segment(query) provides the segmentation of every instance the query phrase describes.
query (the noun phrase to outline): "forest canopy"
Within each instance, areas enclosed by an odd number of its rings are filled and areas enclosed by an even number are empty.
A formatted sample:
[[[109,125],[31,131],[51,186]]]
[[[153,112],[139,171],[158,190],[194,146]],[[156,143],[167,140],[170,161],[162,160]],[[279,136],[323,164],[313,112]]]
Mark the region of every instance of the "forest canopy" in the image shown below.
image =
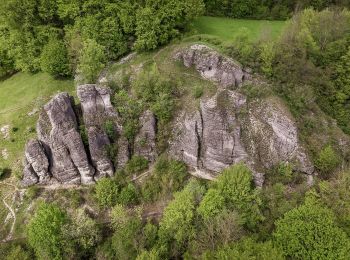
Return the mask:
[[[202,0],[177,1],[171,0],[162,1],[158,0],[139,1],[135,0],[122,1],[116,0],[25,0],[6,0],[0,2],[0,77],[11,71],[18,70],[28,72],[46,71],[55,76],[65,76],[70,75],[75,71],[82,52],[91,45],[91,40],[101,45],[106,59],[113,61],[131,49],[142,50],[151,50],[160,45],[164,44],[184,30],[190,21],[204,12],[204,5]]]

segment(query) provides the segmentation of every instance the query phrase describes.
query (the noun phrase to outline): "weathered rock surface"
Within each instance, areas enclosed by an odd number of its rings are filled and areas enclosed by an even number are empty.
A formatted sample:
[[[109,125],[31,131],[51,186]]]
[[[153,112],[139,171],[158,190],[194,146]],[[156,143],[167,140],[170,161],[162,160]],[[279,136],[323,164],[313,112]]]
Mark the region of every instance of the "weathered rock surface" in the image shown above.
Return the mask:
[[[219,85],[225,88],[238,87],[242,84],[245,79],[250,77],[248,73],[246,73],[238,63],[233,60],[223,56],[214,50],[204,45],[195,44],[175,54],[175,59],[182,60],[185,66],[188,67],[195,66],[196,70],[201,74],[203,78],[219,83]]]
[[[145,158],[149,161],[151,162],[155,161],[157,155],[156,150],[156,119],[153,113],[149,110],[146,110],[140,118],[140,124],[141,128],[139,132],[136,136],[135,138],[134,149],[134,154],[141,156]]]
[[[109,89],[97,87],[96,85],[89,84],[91,85],[85,85],[79,86],[77,92],[79,100],[80,100],[83,113],[83,117],[88,137],[89,147],[92,163],[96,170],[95,180],[96,179],[109,176],[113,176],[114,172],[113,165],[107,153],[107,148],[110,144],[110,141],[104,129],[104,125],[107,117],[114,115],[114,111],[110,101],[110,94]]]
[[[269,168],[281,162],[286,162],[293,163],[296,170],[309,174],[314,173],[314,168],[309,159],[303,147],[299,144],[297,127],[291,116],[283,105],[278,101],[270,99],[251,104],[246,118],[243,124],[243,133],[247,150],[252,158],[265,168]]]
[[[300,144],[296,125],[291,116],[281,102],[270,100],[261,100],[252,104],[247,104],[245,96],[226,88],[234,86],[240,86],[245,79],[250,77],[233,61],[222,56],[215,51],[203,45],[194,45],[189,48],[176,53],[175,58],[183,61],[185,66],[189,67],[194,65],[204,78],[217,82],[219,86],[217,94],[209,99],[201,99],[199,110],[189,113],[183,112],[178,116],[174,125],[173,137],[170,141],[170,150],[169,154],[180,160],[182,160],[194,169],[193,173],[204,178],[211,179],[219,172],[233,164],[240,162],[244,162],[253,170],[256,186],[262,186],[264,179],[263,171],[282,162],[288,162],[294,164],[294,169],[310,175],[314,172],[314,168],[305,150]]]
[[[36,140],[31,140],[26,144],[25,153],[25,158],[26,158],[25,162],[26,162],[28,166],[28,170],[32,172],[31,176],[32,175],[36,176],[38,181],[42,183],[48,183],[50,179],[49,168],[49,162],[43,146],[40,141]]]
[[[54,97],[51,101],[44,106],[44,110],[41,114],[37,125],[37,129],[39,141],[30,141],[26,147],[26,153],[24,176],[22,183],[26,185],[34,180],[33,173],[37,176],[39,183],[46,184],[49,174],[61,183],[68,184],[88,184],[93,182],[94,169],[90,166],[78,128],[76,117],[72,105],[71,97],[66,93],[60,93]]]
[[[60,182],[72,184],[81,183],[88,184],[93,182],[94,169],[90,166],[80,134],[77,129],[78,127],[76,117],[71,104],[71,99],[67,93],[62,93],[55,96],[49,103],[44,106],[44,108],[49,118],[52,128],[50,134],[50,147],[52,154],[52,173]]]
[[[294,164],[294,169],[307,174],[311,174],[315,171],[304,149],[298,141],[297,129],[294,122],[284,110],[282,104],[272,104],[267,101],[257,104],[254,109],[249,109],[248,115],[240,112],[247,109],[244,96],[232,91],[219,91],[213,98],[202,100],[198,111],[188,114],[184,113],[179,116],[174,127],[173,138],[170,143],[170,154],[192,167],[197,175],[208,178],[208,172],[215,175],[231,165],[241,162],[245,163],[252,169],[257,186],[262,186],[264,179],[263,171],[277,165],[282,162],[288,162]]]

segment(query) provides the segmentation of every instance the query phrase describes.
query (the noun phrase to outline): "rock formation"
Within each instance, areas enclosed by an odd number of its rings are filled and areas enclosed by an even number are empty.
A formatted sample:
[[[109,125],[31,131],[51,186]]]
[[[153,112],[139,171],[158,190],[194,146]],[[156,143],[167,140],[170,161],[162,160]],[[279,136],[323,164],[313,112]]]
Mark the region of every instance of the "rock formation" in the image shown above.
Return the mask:
[[[96,171],[95,179],[114,175],[114,170],[113,165],[107,153],[107,148],[110,144],[110,141],[104,127],[107,116],[114,116],[114,112],[110,100],[110,94],[108,89],[98,87],[95,85],[83,85],[78,87],[77,93],[81,104],[85,126],[87,133],[89,145],[89,149],[93,166],[95,167]]]
[[[134,149],[134,154],[141,156],[145,158],[151,162],[155,161],[157,155],[156,152],[156,119],[153,113],[149,110],[147,110],[141,115],[140,120],[140,124],[141,128],[139,132],[136,136],[135,138]]]
[[[175,58],[183,60],[185,66],[194,66],[200,72],[203,77],[218,83],[218,93],[210,99],[202,99],[198,111],[187,113],[183,112],[175,121],[173,133],[173,138],[170,142],[170,154],[176,158],[182,160],[194,169],[194,174],[210,179],[225,168],[239,162],[245,162],[254,172],[256,184],[261,187],[263,180],[263,171],[282,162],[291,162],[296,170],[310,175],[315,171],[304,149],[300,144],[298,140],[297,128],[293,120],[281,102],[272,102],[272,100],[261,100],[252,104],[247,104],[245,96],[226,88],[234,86],[239,87],[247,77],[240,66],[209,48],[201,45],[195,45],[176,54]]]
[[[32,175],[36,175],[37,179],[40,183],[46,184],[49,181],[42,182],[43,169],[35,166],[41,165],[43,161],[48,162],[50,175],[55,179],[61,183],[70,184],[88,184],[93,182],[94,170],[89,163],[80,134],[78,131],[78,126],[75,114],[72,105],[71,97],[66,93],[60,93],[54,97],[51,101],[44,106],[44,110],[41,114],[38,123],[37,129],[39,141],[30,141],[26,147],[26,160],[30,165],[25,166],[23,185],[28,185],[33,184],[25,180],[34,178],[28,178],[28,169],[30,169]]]
[[[215,96],[202,98],[198,107],[190,112],[186,110],[179,111],[173,123],[172,137],[169,141],[169,155],[183,161],[192,169],[192,173],[202,178],[213,179],[219,172],[233,164],[244,162],[253,171],[256,185],[262,187],[266,170],[282,162],[291,163],[297,171],[306,173],[311,181],[314,168],[298,139],[297,127],[292,117],[278,98],[268,98],[249,102],[240,90],[246,80],[254,80],[239,64],[204,45],[194,45],[176,53],[175,58],[182,61],[187,67],[194,66],[203,77],[216,83],[218,87]],[[38,140],[31,140],[26,144],[23,184],[27,186],[37,183],[48,184],[54,180],[66,184],[89,184],[102,177],[113,176],[115,169],[122,169],[133,154],[142,156],[151,162],[155,161],[157,156],[156,147],[157,119],[149,109],[143,113],[139,120],[140,129],[132,145],[124,135],[119,116],[111,104],[109,89],[90,84],[77,87],[77,93],[81,104],[82,116],[88,140],[88,152],[86,151],[79,131],[78,121],[72,105],[71,97],[66,93],[58,94],[46,105],[40,115],[37,125]],[[112,153],[107,153],[107,149],[112,148]]]
[[[243,81],[250,77],[250,75],[244,71],[238,63],[231,59],[225,57],[220,54],[212,49],[204,45],[200,45],[196,44],[189,47],[175,54],[175,59],[183,61],[184,65],[188,67],[194,66],[198,72],[202,75],[203,78],[219,83],[219,85],[225,88],[237,87],[241,85]]]

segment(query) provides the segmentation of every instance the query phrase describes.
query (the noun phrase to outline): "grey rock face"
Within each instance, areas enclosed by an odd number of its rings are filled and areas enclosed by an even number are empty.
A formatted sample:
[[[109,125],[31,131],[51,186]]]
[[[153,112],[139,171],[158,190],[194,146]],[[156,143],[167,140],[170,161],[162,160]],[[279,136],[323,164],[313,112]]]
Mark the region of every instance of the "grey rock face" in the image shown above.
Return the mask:
[[[23,184],[28,185],[38,182],[41,184],[47,184],[51,176],[61,183],[68,184],[88,184],[93,182],[94,169],[90,166],[87,155],[85,151],[81,137],[77,129],[78,126],[75,114],[73,110],[70,96],[66,93],[60,93],[54,97],[51,101],[44,106],[44,110],[41,113],[37,125],[37,130],[39,141],[35,140],[29,141],[26,146],[25,156],[26,154]],[[38,180],[35,182],[35,177]]]
[[[83,85],[78,87],[77,93],[81,103],[84,121],[88,136],[89,148],[92,162],[97,172],[95,178],[98,179],[103,177],[112,176],[114,172],[113,165],[107,154],[107,148],[110,144],[109,139],[104,129],[104,124],[107,117],[114,114],[113,108],[110,101],[110,94],[108,89],[98,87],[95,85]]]
[[[185,66],[188,67],[195,66],[196,70],[201,74],[203,78],[219,83],[219,85],[225,88],[235,87],[239,87],[246,78],[250,75],[244,71],[240,65],[231,59],[225,57],[220,54],[214,50],[204,45],[192,45],[192,46],[179,52],[174,55],[177,60],[182,60]]]
[[[269,168],[281,162],[288,162],[293,164],[296,170],[309,174],[314,173],[314,168],[307,155],[303,147],[299,144],[297,127],[284,106],[280,103],[273,100],[264,100],[251,105],[244,123],[244,129],[243,133],[247,149],[252,158],[265,168]]]
[[[149,161],[151,162],[155,161],[157,155],[156,152],[156,119],[152,112],[148,110],[143,113],[143,114],[140,118],[140,124],[141,128],[139,132],[135,138],[134,149],[134,154],[141,156],[145,158]]]
[[[241,127],[236,115],[239,111],[241,107],[245,105],[245,100],[244,96],[229,90],[225,90],[217,93],[214,97],[207,100],[202,100],[199,111],[189,115],[183,114],[177,119],[173,134],[174,138],[170,145],[170,154],[174,154],[177,159],[182,160],[194,169],[202,169],[217,173],[235,163],[248,160],[248,156],[241,142]]]
[[[38,181],[42,183],[48,183],[50,179],[49,168],[49,162],[44,149],[40,141],[36,140],[30,140],[26,145],[25,152],[26,162],[29,166],[28,169],[32,170],[32,174],[37,176],[38,177]]]
[[[193,174],[204,178],[211,179],[219,172],[233,164],[244,161],[254,173],[254,179],[257,186],[262,186],[264,181],[264,170],[283,162],[293,163],[295,169],[310,176],[314,172],[314,168],[305,150],[299,143],[297,128],[293,120],[281,102],[274,102],[270,100],[261,100],[252,104],[247,104],[245,96],[226,89],[233,86],[240,86],[245,79],[252,79],[235,62],[222,56],[214,50],[202,45],[194,45],[189,48],[176,53],[175,58],[182,60],[185,66],[189,67],[194,65],[203,77],[219,84],[219,90],[213,98],[201,100],[199,110],[191,113],[183,113],[178,116],[174,127],[169,154],[180,160],[182,160],[194,169]]]
[[[53,98],[49,103],[44,106],[44,108],[49,118],[52,128],[50,132],[50,147],[52,154],[52,175],[62,183],[77,184],[79,183],[88,184],[93,182],[94,169],[89,164],[88,160],[81,137],[77,129],[77,121],[71,103],[71,99],[67,93],[60,93]]]
[[[310,175],[314,172],[314,168],[304,148],[299,144],[296,125],[283,110],[282,104],[274,105],[267,101],[257,104],[257,108],[249,110],[248,115],[241,113],[242,108],[247,109],[244,96],[232,91],[218,91],[213,98],[202,100],[198,111],[188,114],[184,113],[179,116],[174,126],[173,137],[170,143],[170,150],[169,154],[184,162],[194,169],[194,174],[203,178],[210,179],[229,166],[243,161],[253,172],[256,185],[262,187],[264,180],[264,171],[282,162],[292,163],[294,169]]]

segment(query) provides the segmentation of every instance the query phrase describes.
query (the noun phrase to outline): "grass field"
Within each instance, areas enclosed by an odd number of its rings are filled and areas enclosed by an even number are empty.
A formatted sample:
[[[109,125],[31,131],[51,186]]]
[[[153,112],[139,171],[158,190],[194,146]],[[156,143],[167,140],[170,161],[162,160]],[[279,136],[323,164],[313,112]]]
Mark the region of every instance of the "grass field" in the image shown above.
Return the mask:
[[[247,29],[249,33],[249,37],[251,41],[261,38],[271,37],[271,39],[276,39],[281,33],[287,22],[281,21],[250,20],[235,19],[216,17],[208,17],[204,16],[197,19],[194,23],[195,34],[202,34],[215,36],[219,38],[224,42],[231,41],[243,28]]]
[[[29,117],[28,113],[37,110],[50,99],[52,95],[58,92],[65,91],[69,92],[73,94],[75,91],[73,80],[56,80],[46,74],[42,73],[34,74],[18,73],[4,81],[0,81],[0,128],[6,125],[10,125],[10,139],[4,139],[2,134],[0,134],[0,167],[9,167],[14,171],[18,170],[21,165],[21,159],[23,155],[23,150],[25,143],[31,136],[35,136],[35,127],[38,116],[38,112]],[[8,155],[8,159],[3,158],[2,153],[6,148]]]

